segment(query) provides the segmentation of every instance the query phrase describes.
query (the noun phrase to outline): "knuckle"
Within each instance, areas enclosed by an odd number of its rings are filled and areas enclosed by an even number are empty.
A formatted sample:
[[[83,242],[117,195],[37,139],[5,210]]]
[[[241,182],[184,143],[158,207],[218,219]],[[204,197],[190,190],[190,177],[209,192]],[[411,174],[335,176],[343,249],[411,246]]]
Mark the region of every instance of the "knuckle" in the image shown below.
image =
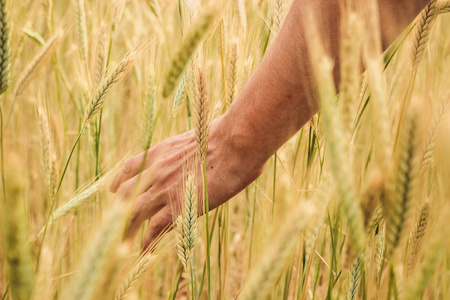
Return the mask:
[[[128,160],[123,169],[123,173],[125,174],[129,174],[133,170],[135,163],[135,158],[130,158],[132,159]]]
[[[125,182],[124,184],[123,182],[117,191],[117,194],[123,197],[124,198],[128,198],[131,196],[132,192],[132,188],[133,186],[131,182]]]

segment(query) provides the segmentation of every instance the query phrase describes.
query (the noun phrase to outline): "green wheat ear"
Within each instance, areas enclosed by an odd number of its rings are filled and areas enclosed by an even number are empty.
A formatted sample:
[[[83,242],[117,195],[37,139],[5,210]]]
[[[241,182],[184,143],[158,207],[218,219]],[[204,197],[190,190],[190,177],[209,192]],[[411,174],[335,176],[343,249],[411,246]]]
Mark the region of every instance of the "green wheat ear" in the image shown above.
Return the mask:
[[[9,86],[10,74],[10,49],[9,28],[8,11],[6,3],[6,0],[1,0],[0,3],[0,46],[1,50],[0,57],[0,94],[4,93]]]
[[[2,255],[5,260],[7,266],[9,282],[11,291],[12,299],[23,300],[30,299],[33,291],[34,281],[34,275],[33,264],[31,258],[30,250],[28,246],[28,234],[26,226],[27,222],[23,205],[23,187],[22,183],[18,181],[18,177],[12,177],[10,176],[6,192],[6,197],[1,212],[0,225],[2,249]]]

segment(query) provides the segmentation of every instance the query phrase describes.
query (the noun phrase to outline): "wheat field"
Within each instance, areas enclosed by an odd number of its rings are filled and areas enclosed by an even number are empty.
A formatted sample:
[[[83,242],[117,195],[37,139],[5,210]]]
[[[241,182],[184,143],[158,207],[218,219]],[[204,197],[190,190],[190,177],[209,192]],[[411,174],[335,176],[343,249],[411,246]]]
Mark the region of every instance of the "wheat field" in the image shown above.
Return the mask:
[[[348,15],[341,50],[341,79],[338,96],[332,74],[332,63],[317,32],[312,32],[308,41],[315,51],[311,56],[321,110],[268,161],[262,175],[231,200],[197,219],[199,193],[207,199],[207,189],[198,190],[194,177],[186,176],[180,215],[173,220],[175,227],[153,242],[149,251],[141,251],[145,228],[141,228],[134,240],[124,238],[134,201],[121,199],[108,189],[112,179],[128,159],[170,137],[192,129],[197,131],[199,169],[206,170],[209,121],[225,114],[276,38],[291,3],[285,0],[130,0],[16,1],[0,0],[0,107],[2,200],[0,204],[0,299],[412,299],[448,299],[450,295],[450,117],[448,112],[450,67],[450,1],[433,0],[384,54],[371,51],[369,34],[374,28],[360,26],[363,20],[357,12]],[[362,74],[356,54],[364,57]]]

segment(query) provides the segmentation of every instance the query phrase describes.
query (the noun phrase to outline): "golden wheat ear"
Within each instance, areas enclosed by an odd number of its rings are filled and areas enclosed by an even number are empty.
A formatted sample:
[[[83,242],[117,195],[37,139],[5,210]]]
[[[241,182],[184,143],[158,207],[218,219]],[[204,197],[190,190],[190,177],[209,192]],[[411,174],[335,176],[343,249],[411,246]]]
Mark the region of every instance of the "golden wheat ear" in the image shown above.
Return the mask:
[[[185,68],[189,60],[194,53],[202,39],[205,35],[215,19],[218,15],[219,11],[217,8],[208,8],[192,25],[188,32],[186,34],[180,46],[171,59],[170,67],[166,73],[163,90],[163,96],[168,97],[172,92],[178,80]]]
[[[9,26],[9,17],[7,4],[7,0],[1,0],[0,3],[0,47],[1,51],[0,56],[0,94],[4,93],[9,86],[10,82],[10,61],[11,51],[10,47]]]

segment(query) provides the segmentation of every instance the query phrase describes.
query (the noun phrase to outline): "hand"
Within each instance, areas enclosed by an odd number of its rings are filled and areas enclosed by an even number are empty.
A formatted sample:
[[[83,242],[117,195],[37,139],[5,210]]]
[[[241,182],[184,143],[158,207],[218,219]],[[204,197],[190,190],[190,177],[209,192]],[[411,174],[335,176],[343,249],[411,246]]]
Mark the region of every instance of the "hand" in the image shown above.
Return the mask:
[[[144,248],[148,247],[163,231],[171,227],[180,211],[183,200],[183,189],[186,172],[195,172],[199,194],[201,196],[202,186],[201,168],[197,158],[197,148],[194,129],[180,135],[167,139],[148,150],[144,167],[139,180],[138,175],[145,152],[131,158],[117,175],[110,186],[110,190],[125,199],[136,198],[128,230],[127,237],[134,237],[144,221],[150,219],[149,226],[144,238]],[[243,189],[257,178],[262,173],[265,162],[261,164],[253,162],[244,149],[234,142],[230,133],[222,124],[221,119],[216,119],[211,124],[206,160],[209,203],[209,209],[211,210],[224,203]],[[203,213],[200,196],[198,208],[199,214]]]

